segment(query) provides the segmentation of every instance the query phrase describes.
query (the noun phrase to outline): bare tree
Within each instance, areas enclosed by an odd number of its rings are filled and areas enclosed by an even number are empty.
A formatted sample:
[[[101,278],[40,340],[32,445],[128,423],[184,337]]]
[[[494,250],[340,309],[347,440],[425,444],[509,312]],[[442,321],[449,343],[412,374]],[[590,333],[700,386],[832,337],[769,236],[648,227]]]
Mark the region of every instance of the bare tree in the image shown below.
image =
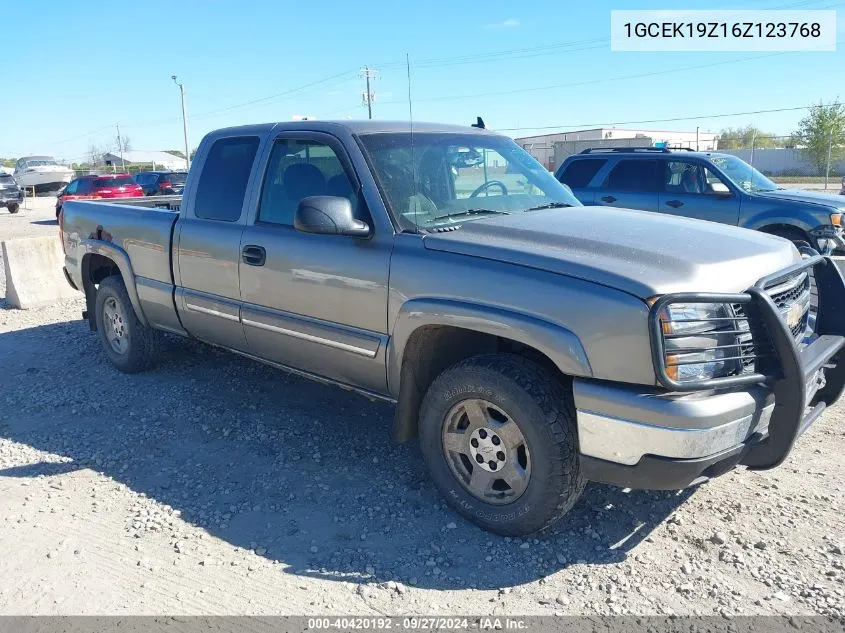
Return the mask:
[[[104,152],[102,148],[93,143],[89,145],[89,147],[86,153],[86,158],[88,159],[88,163],[92,166],[96,166],[103,162],[103,158]]]

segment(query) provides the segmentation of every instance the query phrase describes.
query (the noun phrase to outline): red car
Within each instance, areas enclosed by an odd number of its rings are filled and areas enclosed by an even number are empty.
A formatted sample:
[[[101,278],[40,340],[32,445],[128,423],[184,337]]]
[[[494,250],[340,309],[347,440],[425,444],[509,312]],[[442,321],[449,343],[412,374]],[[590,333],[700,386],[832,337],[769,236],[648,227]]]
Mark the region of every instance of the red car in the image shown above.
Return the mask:
[[[140,197],[144,195],[142,188],[138,185],[130,174],[112,174],[99,176],[93,175],[82,176],[72,181],[62,190],[57,194],[56,209],[56,217],[58,218],[64,200],[87,199],[108,199],[117,198]]]

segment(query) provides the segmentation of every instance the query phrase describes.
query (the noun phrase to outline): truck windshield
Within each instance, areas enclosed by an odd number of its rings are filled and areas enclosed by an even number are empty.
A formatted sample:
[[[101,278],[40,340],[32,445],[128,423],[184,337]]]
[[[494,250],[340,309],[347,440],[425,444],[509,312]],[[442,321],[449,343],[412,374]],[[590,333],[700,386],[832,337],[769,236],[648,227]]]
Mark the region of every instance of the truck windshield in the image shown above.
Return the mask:
[[[424,132],[412,134],[400,132],[364,134],[360,137],[391,212],[402,230],[429,230],[501,214],[520,213],[540,208],[581,206],[577,199],[532,157],[509,138],[485,134]]]
[[[717,167],[735,184],[748,192],[753,192],[772,191],[778,189],[777,185],[752,166],[737,157],[731,156],[718,156],[712,158],[713,164]]]

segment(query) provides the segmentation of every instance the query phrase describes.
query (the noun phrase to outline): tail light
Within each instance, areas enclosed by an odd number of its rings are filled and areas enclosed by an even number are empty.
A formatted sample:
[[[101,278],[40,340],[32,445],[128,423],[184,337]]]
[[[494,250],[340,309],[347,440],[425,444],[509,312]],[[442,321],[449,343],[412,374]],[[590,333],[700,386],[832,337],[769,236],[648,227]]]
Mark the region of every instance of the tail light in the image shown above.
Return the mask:
[[[172,188],[172,183],[170,182],[163,182],[159,184],[161,188]]]

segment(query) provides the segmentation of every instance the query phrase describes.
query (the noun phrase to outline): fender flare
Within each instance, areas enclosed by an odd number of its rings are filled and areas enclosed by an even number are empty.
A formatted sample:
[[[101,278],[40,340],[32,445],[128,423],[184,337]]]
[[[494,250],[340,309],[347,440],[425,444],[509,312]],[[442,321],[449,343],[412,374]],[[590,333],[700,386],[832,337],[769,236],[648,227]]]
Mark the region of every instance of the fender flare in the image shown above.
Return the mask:
[[[88,289],[90,285],[88,271],[88,264],[90,255],[99,255],[111,260],[116,264],[126,287],[133,308],[142,325],[148,326],[148,322],[143,312],[137,290],[134,273],[129,256],[123,249],[111,243],[92,239],[85,239],[80,241],[80,246],[85,250],[81,262],[81,269],[84,289],[88,303],[89,315],[93,319],[93,294],[89,295]]]
[[[795,214],[791,215],[778,212],[764,211],[749,217],[740,227],[759,231],[773,225],[778,225],[789,226],[799,231],[806,233],[818,226],[816,218],[810,213],[805,210],[798,210]]]
[[[552,360],[563,373],[571,376],[592,377],[592,371],[587,355],[580,340],[573,332],[558,324],[533,316],[494,306],[448,299],[430,298],[411,299],[403,304],[396,318],[387,351],[387,375],[389,392],[397,398],[400,391],[401,369],[406,346],[413,333],[422,326],[449,326],[492,335],[516,341],[540,351]]]

